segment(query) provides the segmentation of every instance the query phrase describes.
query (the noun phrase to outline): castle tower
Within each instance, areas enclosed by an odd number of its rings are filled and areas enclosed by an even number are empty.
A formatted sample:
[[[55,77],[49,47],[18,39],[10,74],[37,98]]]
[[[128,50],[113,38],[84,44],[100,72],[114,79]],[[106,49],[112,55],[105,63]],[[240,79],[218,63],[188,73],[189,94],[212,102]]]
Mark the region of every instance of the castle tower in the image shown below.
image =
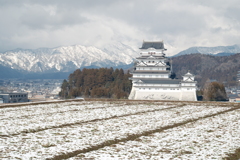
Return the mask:
[[[188,71],[188,73],[187,73],[183,76],[183,80],[181,82],[181,90],[183,94],[181,94],[180,100],[186,100],[193,101],[197,101],[196,92],[196,83],[198,82],[194,81],[195,76]]]
[[[173,75],[171,70],[171,66],[169,60],[165,56],[165,50],[163,41],[143,41],[142,47],[140,48],[141,52],[140,53],[140,57],[137,57],[135,62],[134,67],[131,73],[133,75],[131,79],[133,84],[131,92],[128,99],[141,99],[164,100],[181,100],[186,98],[182,98],[182,93],[181,84],[185,84],[184,80],[182,81],[178,79],[173,79]]]

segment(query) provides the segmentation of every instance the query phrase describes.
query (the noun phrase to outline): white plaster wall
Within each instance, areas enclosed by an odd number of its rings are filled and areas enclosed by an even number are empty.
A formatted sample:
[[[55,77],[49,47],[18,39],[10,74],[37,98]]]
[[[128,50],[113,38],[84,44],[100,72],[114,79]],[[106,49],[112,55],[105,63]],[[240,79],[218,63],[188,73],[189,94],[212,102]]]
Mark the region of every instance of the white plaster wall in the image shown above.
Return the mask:
[[[182,92],[180,100],[185,101],[197,101],[196,92],[197,91],[185,91],[183,92]]]
[[[133,87],[131,92],[129,96],[129,99],[142,100],[173,100],[190,101],[197,101],[196,92],[197,91],[190,91],[174,90],[170,90],[166,91],[162,90],[139,90],[134,87]]]
[[[129,95],[128,99],[135,99],[136,89],[133,85],[132,88],[132,89]]]
[[[179,93],[181,92],[167,92],[161,91],[163,92],[146,91],[136,91],[136,93],[134,97],[134,99],[145,100],[180,100],[180,95]]]

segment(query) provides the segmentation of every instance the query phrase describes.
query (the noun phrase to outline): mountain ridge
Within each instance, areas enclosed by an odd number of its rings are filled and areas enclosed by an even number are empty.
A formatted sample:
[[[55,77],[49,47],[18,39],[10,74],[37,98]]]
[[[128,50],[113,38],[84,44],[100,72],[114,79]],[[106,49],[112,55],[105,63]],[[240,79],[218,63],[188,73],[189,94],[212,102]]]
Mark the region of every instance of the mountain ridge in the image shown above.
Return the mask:
[[[191,47],[185,50],[184,50],[173,56],[174,57],[183,55],[188,54],[196,53],[207,54],[219,56],[219,53],[221,56],[221,54],[226,56],[238,53],[240,53],[240,45],[235,44],[235,45],[228,46],[224,46],[208,47]]]
[[[108,68],[110,67],[128,69],[132,67],[135,60],[135,58],[139,56],[140,51],[132,47],[127,45],[120,42],[110,44],[106,45],[101,48],[99,48],[92,46],[73,45],[69,46],[61,46],[53,48],[24,49],[18,48],[14,50],[7,51],[3,53],[0,53],[0,72],[3,74],[0,74],[0,78],[29,78],[34,77],[39,78],[43,77],[44,78],[50,77],[49,78],[59,77],[66,78],[67,73],[70,73],[77,69],[88,68],[102,68],[100,67]],[[216,54],[213,56],[219,56],[219,57],[235,55],[237,53],[228,53],[223,51],[231,51],[237,52],[239,48],[239,54],[240,52],[240,45],[232,45],[234,46],[206,47],[198,47],[197,49],[201,48],[204,55],[205,54],[210,52]],[[177,54],[171,58],[179,57],[192,54],[182,51],[182,55]],[[197,48],[192,47],[187,50],[193,51]],[[179,63],[185,63],[180,58]],[[219,53],[216,51],[222,51]]]
[[[84,46],[80,45],[64,46],[53,48],[26,49],[17,49],[0,53],[0,64],[3,66],[22,71],[20,70],[29,72],[34,73],[63,72],[67,72],[75,70],[75,69],[89,66],[94,65],[98,67],[103,67],[112,66],[116,67],[119,66],[128,65],[132,63],[134,58],[137,53],[133,48],[124,46],[125,45],[121,43],[115,44],[119,48],[109,46],[102,50],[93,46]],[[113,47],[114,51],[111,51]]]

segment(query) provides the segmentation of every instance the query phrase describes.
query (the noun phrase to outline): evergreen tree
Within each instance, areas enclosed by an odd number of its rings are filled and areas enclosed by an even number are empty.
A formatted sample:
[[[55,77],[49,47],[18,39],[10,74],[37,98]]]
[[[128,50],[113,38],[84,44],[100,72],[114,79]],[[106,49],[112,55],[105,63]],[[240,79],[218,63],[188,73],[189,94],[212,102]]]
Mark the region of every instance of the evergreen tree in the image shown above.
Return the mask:
[[[127,98],[131,90],[132,84],[130,80],[129,79],[131,76],[128,71],[125,75],[123,69],[117,69],[113,70],[113,68],[109,68],[89,69],[84,68],[82,71],[78,69],[71,74],[70,73],[68,81],[64,80],[61,88],[61,92],[58,94],[63,98],[71,98],[79,96],[91,97],[100,98]]]

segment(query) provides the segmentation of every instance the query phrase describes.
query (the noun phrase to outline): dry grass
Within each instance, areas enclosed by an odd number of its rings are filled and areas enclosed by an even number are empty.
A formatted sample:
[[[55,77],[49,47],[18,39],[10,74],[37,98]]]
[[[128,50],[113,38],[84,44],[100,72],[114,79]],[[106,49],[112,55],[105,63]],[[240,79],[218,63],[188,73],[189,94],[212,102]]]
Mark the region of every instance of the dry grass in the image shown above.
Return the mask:
[[[4,104],[0,105],[0,108],[4,108],[17,107],[33,105],[48,104],[60,103],[71,102],[78,102],[87,101],[91,102],[95,101],[110,102],[110,104],[128,105],[145,104],[151,105],[156,103],[170,105],[168,104],[175,105],[180,103],[184,104],[193,105],[203,105],[203,104],[207,106],[209,105],[213,106],[213,105],[225,107],[234,106],[232,107],[240,106],[240,104],[238,103],[223,102],[207,101],[183,101],[157,100],[137,100],[119,99],[101,98],[85,98],[85,100],[79,99],[70,99],[58,101],[51,101],[39,102],[21,103],[16,103]]]
[[[7,104],[9,103],[5,103],[2,105],[0,105],[0,109],[3,108],[18,107],[25,106],[38,105],[47,104],[51,104],[58,103],[56,104],[68,102],[84,101],[85,100],[77,99],[72,99],[70,100],[54,101],[48,101],[40,102],[36,102],[20,103],[13,103]]]

